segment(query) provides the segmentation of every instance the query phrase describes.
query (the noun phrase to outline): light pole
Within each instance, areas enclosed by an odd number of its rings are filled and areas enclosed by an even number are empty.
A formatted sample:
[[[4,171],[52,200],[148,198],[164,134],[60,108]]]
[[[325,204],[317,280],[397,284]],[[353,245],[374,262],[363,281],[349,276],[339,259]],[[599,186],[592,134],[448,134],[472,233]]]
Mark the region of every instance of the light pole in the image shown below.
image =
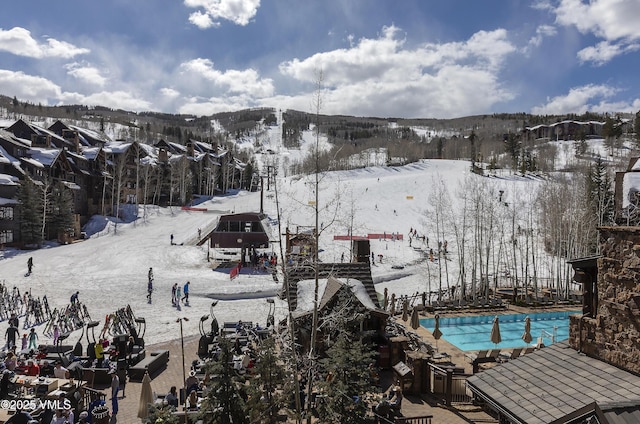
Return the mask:
[[[185,361],[184,345],[183,330],[183,321],[189,321],[189,318],[183,317],[176,320],[180,325],[180,334],[181,342],[182,360],[183,382],[184,403],[183,406],[183,410],[185,414],[185,423],[189,422],[188,421],[186,406],[187,395],[186,390],[186,384]]]

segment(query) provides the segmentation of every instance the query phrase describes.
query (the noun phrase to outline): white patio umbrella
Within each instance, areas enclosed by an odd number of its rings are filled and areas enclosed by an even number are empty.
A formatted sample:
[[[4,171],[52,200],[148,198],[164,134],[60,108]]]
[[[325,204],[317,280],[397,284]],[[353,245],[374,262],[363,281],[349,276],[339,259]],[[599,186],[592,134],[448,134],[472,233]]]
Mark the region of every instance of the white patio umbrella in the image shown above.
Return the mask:
[[[492,329],[491,330],[490,339],[493,343],[497,345],[498,344],[502,341],[501,338],[500,330],[499,325],[499,318],[496,316],[493,321]]]
[[[525,328],[524,332],[521,337],[524,342],[528,344],[532,343],[531,326],[531,321],[529,316],[528,315],[525,319]]]
[[[148,372],[145,372],[142,383],[138,415],[139,418],[147,418],[149,411],[149,404],[153,403],[153,394],[151,386],[151,380]]]

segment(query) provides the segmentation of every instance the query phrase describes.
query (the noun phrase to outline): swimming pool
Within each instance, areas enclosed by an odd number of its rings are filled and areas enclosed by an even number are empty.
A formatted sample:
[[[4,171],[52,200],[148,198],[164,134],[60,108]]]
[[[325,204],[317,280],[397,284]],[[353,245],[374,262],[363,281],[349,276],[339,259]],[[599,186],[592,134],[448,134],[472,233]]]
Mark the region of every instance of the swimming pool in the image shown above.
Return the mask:
[[[440,317],[440,329],[442,333],[441,339],[447,341],[463,351],[469,351],[500,348],[511,348],[528,346],[521,338],[525,325],[524,320],[529,315],[531,322],[531,334],[533,339],[532,344],[536,343],[538,338],[545,332],[550,335],[555,333],[555,342],[567,340],[569,336],[569,315],[581,314],[580,309],[570,311],[563,311],[527,314],[520,314],[498,315],[502,342],[496,345],[489,340],[495,315],[486,315],[455,317]],[[435,322],[434,318],[420,319],[420,325],[433,332]],[[551,336],[543,338],[544,345],[552,344]]]

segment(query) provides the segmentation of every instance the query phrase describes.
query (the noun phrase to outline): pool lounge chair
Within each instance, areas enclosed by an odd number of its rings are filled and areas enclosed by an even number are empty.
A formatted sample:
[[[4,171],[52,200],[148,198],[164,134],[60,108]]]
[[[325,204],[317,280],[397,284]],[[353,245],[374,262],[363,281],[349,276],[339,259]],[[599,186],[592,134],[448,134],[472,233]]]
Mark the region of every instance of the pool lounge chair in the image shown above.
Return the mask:
[[[473,353],[465,354],[465,356],[470,362],[474,362],[477,359],[481,359],[486,357],[488,353],[488,350],[481,350],[476,353]]]
[[[501,362],[506,362],[512,359],[515,359],[520,356],[524,348],[514,348],[510,352],[500,353],[497,359],[498,362],[503,363]]]

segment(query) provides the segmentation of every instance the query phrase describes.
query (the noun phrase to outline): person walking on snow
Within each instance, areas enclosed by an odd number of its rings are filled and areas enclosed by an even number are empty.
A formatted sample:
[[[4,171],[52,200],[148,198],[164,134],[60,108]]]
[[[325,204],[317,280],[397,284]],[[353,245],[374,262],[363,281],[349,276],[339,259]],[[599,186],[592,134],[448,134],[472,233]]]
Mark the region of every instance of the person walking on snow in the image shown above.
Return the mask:
[[[178,286],[177,282],[176,284],[175,282],[173,286],[172,285],[172,289],[171,296],[172,294],[171,301],[173,306],[177,305],[176,304],[176,297]]]
[[[28,349],[31,350],[31,349],[36,350],[37,346],[38,336],[34,328],[31,328],[29,336],[29,344]]]
[[[153,281],[154,277],[153,272],[153,270],[150,266],[148,273],[148,280],[149,282]]]
[[[33,263],[33,258],[31,257],[30,256],[27,263],[28,269],[28,274],[30,275],[32,273]]]
[[[182,299],[186,305],[189,301],[189,289],[190,283],[188,280],[183,287],[183,288],[184,297]]]
[[[148,291],[147,298],[150,302],[153,290],[153,279],[150,279],[148,283]]]

